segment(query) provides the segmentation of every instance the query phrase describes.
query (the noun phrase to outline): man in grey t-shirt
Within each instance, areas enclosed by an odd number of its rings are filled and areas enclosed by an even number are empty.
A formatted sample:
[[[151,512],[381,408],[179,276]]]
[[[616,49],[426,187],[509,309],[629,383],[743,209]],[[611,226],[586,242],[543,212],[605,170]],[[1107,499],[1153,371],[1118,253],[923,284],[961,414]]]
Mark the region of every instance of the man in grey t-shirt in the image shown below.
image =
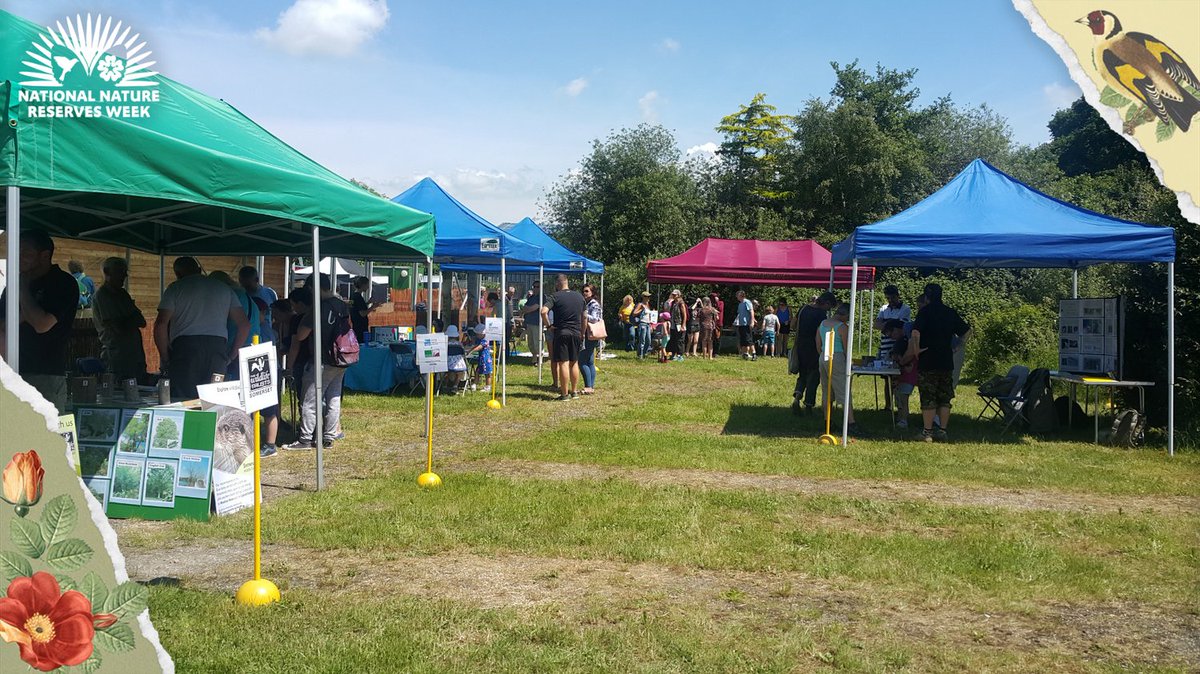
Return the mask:
[[[155,343],[160,355],[160,365],[172,381],[172,397],[179,399],[191,399],[197,396],[197,385],[210,382],[214,373],[224,373],[228,364],[236,357],[238,348],[245,342],[250,329],[249,320],[231,286],[205,276],[198,261],[192,257],[180,257],[175,260],[173,267],[177,280],[166,289],[160,301],[154,328]],[[233,321],[238,329],[232,345],[228,340],[227,321]]]

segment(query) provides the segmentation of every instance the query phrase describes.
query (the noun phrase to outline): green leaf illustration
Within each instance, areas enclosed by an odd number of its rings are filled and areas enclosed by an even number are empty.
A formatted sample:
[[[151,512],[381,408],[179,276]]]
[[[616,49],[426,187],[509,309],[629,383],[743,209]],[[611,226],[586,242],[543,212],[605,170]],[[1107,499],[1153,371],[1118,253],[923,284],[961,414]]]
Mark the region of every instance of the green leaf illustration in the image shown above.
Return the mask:
[[[50,546],[46,551],[46,561],[53,569],[68,570],[79,568],[88,562],[93,557],[93,551],[88,544],[80,539],[69,539]]]
[[[104,612],[113,614],[120,618],[132,617],[141,613],[147,607],[148,593],[146,588],[132,581],[127,581],[114,588],[105,601]]]
[[[108,588],[95,572],[88,572],[83,578],[80,584],[79,590],[88,598],[93,608],[93,613],[98,612],[99,607],[103,605],[108,596]]]
[[[1105,105],[1116,108],[1122,108],[1132,102],[1107,85],[1101,93],[1100,102]]]
[[[14,545],[19,551],[32,558],[39,558],[46,548],[40,526],[36,523],[22,518],[17,518],[12,521],[11,538]]]
[[[79,590],[77,583],[71,577],[60,575],[55,575],[55,579],[59,584],[61,592],[65,592],[69,590]]]
[[[1175,126],[1172,124],[1166,124],[1160,120],[1156,127],[1156,137],[1157,141],[1161,142],[1172,137],[1174,132]]]
[[[32,576],[33,572],[31,565],[26,557],[16,552],[9,550],[0,551],[0,574],[2,574],[6,582],[21,576]]]
[[[77,519],[77,509],[70,496],[64,494],[54,498],[48,502],[42,514],[41,525],[44,540],[51,546],[66,539],[75,526]]]
[[[133,650],[135,646],[134,634],[130,626],[122,622],[118,622],[109,627],[95,632],[94,643],[109,652],[123,652]]]
[[[80,665],[82,671],[87,674],[91,674],[99,670],[101,665],[101,658],[93,651],[93,655]]]
[[[1143,108],[1140,106],[1135,105],[1130,107],[1127,111],[1125,117],[1125,121],[1131,122],[1135,120],[1140,114],[1140,113]]]

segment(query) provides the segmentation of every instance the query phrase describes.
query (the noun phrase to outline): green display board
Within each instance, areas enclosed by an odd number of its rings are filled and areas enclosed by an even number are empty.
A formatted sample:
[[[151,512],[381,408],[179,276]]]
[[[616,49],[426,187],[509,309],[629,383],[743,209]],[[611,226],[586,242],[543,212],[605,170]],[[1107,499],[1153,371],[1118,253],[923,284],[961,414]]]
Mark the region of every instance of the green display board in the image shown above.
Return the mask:
[[[213,412],[186,410],[177,406],[130,408],[115,406],[76,406],[75,413],[82,479],[103,506],[108,517],[163,520],[185,517],[200,520],[209,520],[214,446],[217,415]]]

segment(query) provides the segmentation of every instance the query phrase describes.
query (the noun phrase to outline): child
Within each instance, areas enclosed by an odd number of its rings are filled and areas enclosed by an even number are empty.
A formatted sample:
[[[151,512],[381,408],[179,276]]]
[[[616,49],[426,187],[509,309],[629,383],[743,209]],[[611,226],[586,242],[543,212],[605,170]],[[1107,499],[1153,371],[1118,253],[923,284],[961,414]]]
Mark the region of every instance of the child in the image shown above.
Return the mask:
[[[780,326],[780,319],[775,315],[773,307],[769,306],[765,309],[765,314],[762,319],[763,333],[763,345],[764,355],[772,358],[775,354],[775,350],[776,334]]]
[[[890,356],[902,374],[893,381],[893,397],[895,401],[897,414],[896,427],[902,430],[908,429],[909,401],[910,397],[917,383],[917,355],[908,356],[909,339],[904,335],[904,323],[897,319],[889,319],[885,322],[884,329],[885,335],[893,340],[893,346]]]
[[[666,347],[670,339],[671,333],[671,312],[663,311],[658,314],[659,322],[654,326],[653,335],[653,342],[658,362],[663,363],[669,360],[667,354]]]
[[[467,354],[479,353],[476,370],[476,387],[486,392],[491,392],[490,379],[493,372],[493,362],[490,345],[486,335],[486,327],[482,324],[473,329],[478,341]]]
[[[463,392],[461,385],[465,381],[467,369],[464,350],[460,341],[460,333],[457,325],[449,325],[445,332],[448,344],[447,350],[448,354],[448,370],[443,376],[443,392],[457,394]]]

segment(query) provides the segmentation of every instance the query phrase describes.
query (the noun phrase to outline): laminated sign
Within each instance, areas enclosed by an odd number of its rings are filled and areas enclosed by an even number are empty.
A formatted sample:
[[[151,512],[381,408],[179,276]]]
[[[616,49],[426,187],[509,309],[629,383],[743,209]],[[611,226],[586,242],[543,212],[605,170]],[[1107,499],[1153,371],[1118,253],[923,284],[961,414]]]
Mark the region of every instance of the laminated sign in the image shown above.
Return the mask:
[[[417,349],[416,360],[420,371],[425,374],[448,371],[447,346],[448,342],[445,333],[432,333],[417,335]]]
[[[487,317],[485,320],[485,333],[486,339],[492,342],[498,342],[503,340],[503,318],[497,317]]]
[[[278,404],[277,367],[277,358],[273,343],[267,342],[239,349],[239,366],[243,408],[246,412],[251,413]]]
[[[500,238],[480,238],[480,252],[500,252]]]

